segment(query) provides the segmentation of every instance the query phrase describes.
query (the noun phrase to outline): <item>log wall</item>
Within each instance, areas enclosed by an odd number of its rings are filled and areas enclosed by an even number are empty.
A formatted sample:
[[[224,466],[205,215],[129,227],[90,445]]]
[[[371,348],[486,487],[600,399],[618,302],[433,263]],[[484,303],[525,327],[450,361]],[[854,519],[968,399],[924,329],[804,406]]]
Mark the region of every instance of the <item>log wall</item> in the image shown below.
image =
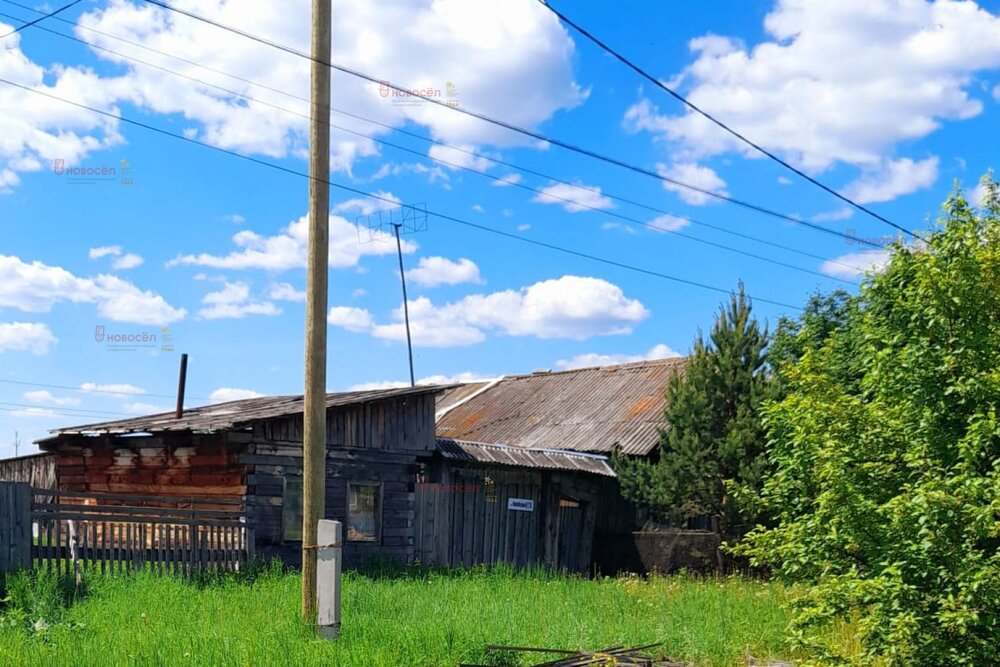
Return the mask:
[[[0,481],[25,482],[36,488],[56,489],[56,460],[52,454],[41,453],[0,460]]]

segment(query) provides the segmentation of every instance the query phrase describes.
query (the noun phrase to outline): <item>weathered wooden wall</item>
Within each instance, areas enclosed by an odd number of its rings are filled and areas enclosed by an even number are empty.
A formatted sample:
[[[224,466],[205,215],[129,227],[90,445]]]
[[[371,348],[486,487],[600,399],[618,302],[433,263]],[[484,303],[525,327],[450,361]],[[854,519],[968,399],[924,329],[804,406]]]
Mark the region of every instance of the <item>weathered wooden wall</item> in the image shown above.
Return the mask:
[[[0,460],[0,481],[25,482],[36,488],[56,489],[56,468],[54,455],[46,453],[41,453]]]
[[[418,468],[417,455],[429,453],[434,447],[434,395],[420,395],[375,402],[331,410],[328,416],[328,445],[326,467],[325,519],[341,520],[347,537],[348,483],[378,483],[381,488],[380,534],[378,542],[355,542],[345,539],[343,554],[345,565],[356,566],[373,556],[385,556],[409,563],[414,557],[414,487]],[[238,460],[247,466],[247,498],[256,526],[258,555],[277,556],[290,565],[299,565],[301,556],[301,542],[282,539],[282,517],[286,479],[302,479],[301,417],[278,419],[260,423],[254,427],[252,440]]]
[[[581,572],[589,569],[595,523],[598,485],[593,475],[553,471],[481,466],[463,464],[444,466],[440,481],[418,483],[416,502],[416,558],[427,564],[447,566],[468,566],[479,564],[509,563],[519,567],[535,564]],[[562,497],[580,500],[578,524],[569,530],[565,513],[560,520]],[[534,500],[534,510],[530,512],[508,509],[508,501],[512,498]]]
[[[433,394],[422,394],[377,401],[329,410],[327,422],[327,442],[329,446],[338,448],[388,450],[418,452],[429,452],[435,448],[435,425],[434,420],[435,398]],[[259,422],[254,428],[254,436],[257,441],[292,442],[302,443],[302,416],[297,416]]]
[[[221,434],[197,434],[173,437],[141,436],[122,438],[104,437],[78,438],[61,443],[56,454],[59,489],[65,491],[103,492],[201,498],[213,497],[239,499],[246,492],[245,466],[236,459],[244,447],[239,434]]]

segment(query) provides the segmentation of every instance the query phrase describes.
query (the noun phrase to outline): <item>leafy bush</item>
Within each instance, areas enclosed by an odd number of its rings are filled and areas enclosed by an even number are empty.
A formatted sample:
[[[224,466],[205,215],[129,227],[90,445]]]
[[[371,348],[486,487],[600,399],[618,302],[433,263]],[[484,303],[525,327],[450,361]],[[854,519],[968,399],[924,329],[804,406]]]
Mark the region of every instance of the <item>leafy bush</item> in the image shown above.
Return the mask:
[[[804,351],[797,362],[781,369],[789,393],[766,411],[765,419],[776,473],[765,484],[764,501],[779,523],[771,529],[757,528],[737,550],[786,579],[809,583],[796,603],[795,635],[825,663],[846,659],[821,641],[821,630],[839,619],[855,619],[865,651],[862,662],[896,665],[1000,665],[1000,295],[1000,208],[996,184],[988,181],[989,204],[977,212],[956,193],[946,202],[943,228],[913,248],[897,247],[885,271],[867,278],[846,328]],[[861,370],[858,383],[844,382],[845,350],[858,356],[850,367]]]

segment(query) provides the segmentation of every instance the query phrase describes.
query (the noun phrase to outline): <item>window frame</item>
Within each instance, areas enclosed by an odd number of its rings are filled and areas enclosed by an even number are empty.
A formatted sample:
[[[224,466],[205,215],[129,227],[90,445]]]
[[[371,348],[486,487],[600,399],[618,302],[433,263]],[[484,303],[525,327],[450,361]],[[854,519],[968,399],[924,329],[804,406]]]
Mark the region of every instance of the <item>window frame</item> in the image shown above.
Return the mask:
[[[347,484],[346,503],[345,541],[360,544],[370,544],[381,545],[384,513],[384,487],[382,481],[368,480],[349,480]],[[350,530],[352,513],[351,502],[351,490],[353,486],[376,488],[376,505],[374,513],[375,529],[375,539],[350,539]]]
[[[304,508],[304,484],[302,476],[286,474],[282,476],[283,483],[282,488],[281,540],[281,542],[302,542],[302,519]],[[290,481],[298,484],[299,490],[298,497],[299,501],[297,510],[291,509],[287,502],[288,498],[288,489]],[[297,529],[293,535],[289,536],[286,533],[286,513],[295,511],[298,519],[297,524]]]

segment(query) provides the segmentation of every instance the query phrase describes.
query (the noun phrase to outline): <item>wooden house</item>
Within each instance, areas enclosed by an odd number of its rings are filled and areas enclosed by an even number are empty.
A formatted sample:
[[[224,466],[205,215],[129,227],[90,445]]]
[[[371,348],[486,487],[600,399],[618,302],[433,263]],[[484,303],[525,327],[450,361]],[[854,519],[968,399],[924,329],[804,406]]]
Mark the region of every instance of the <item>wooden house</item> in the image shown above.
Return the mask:
[[[56,485],[62,491],[113,493],[209,501],[213,499],[244,500],[257,556],[278,556],[291,565],[299,564],[301,549],[302,477],[302,396],[281,396],[247,399],[185,410],[180,418],[170,413],[55,430],[53,436],[37,443],[43,451],[53,454]],[[435,450],[434,419],[436,386],[328,394],[325,517],[344,522],[344,563],[356,564],[375,554],[407,561],[414,559],[414,491],[419,461]]]
[[[656,447],[663,424],[664,392],[669,377],[683,368],[683,359],[670,359],[596,368],[508,376],[493,381],[445,387],[423,387],[328,394],[325,516],[344,522],[345,562],[352,566],[374,555],[447,567],[506,562],[521,566],[535,564],[581,572],[590,570],[603,546],[620,536],[630,536],[642,520],[622,495],[608,459],[613,447],[633,456],[648,456]],[[302,463],[302,396],[282,396],[242,400],[186,410],[179,419],[172,413],[59,429],[38,444],[47,455],[31,466],[50,466],[57,490],[244,502],[253,528],[255,554],[298,564],[301,552]],[[24,471],[25,463],[11,463],[11,470]]]
[[[656,447],[664,424],[665,390],[670,376],[683,370],[684,359],[676,358],[609,366],[509,376],[488,382],[466,384],[445,391],[437,401],[437,455],[417,486],[417,525],[415,554],[424,562],[441,565],[466,565],[483,562],[512,562],[519,565],[538,564],[584,572],[595,564],[595,549],[614,558],[619,544],[627,543],[644,518],[622,496],[608,457],[615,447],[628,456],[647,457]],[[616,563],[596,563],[612,570]]]

